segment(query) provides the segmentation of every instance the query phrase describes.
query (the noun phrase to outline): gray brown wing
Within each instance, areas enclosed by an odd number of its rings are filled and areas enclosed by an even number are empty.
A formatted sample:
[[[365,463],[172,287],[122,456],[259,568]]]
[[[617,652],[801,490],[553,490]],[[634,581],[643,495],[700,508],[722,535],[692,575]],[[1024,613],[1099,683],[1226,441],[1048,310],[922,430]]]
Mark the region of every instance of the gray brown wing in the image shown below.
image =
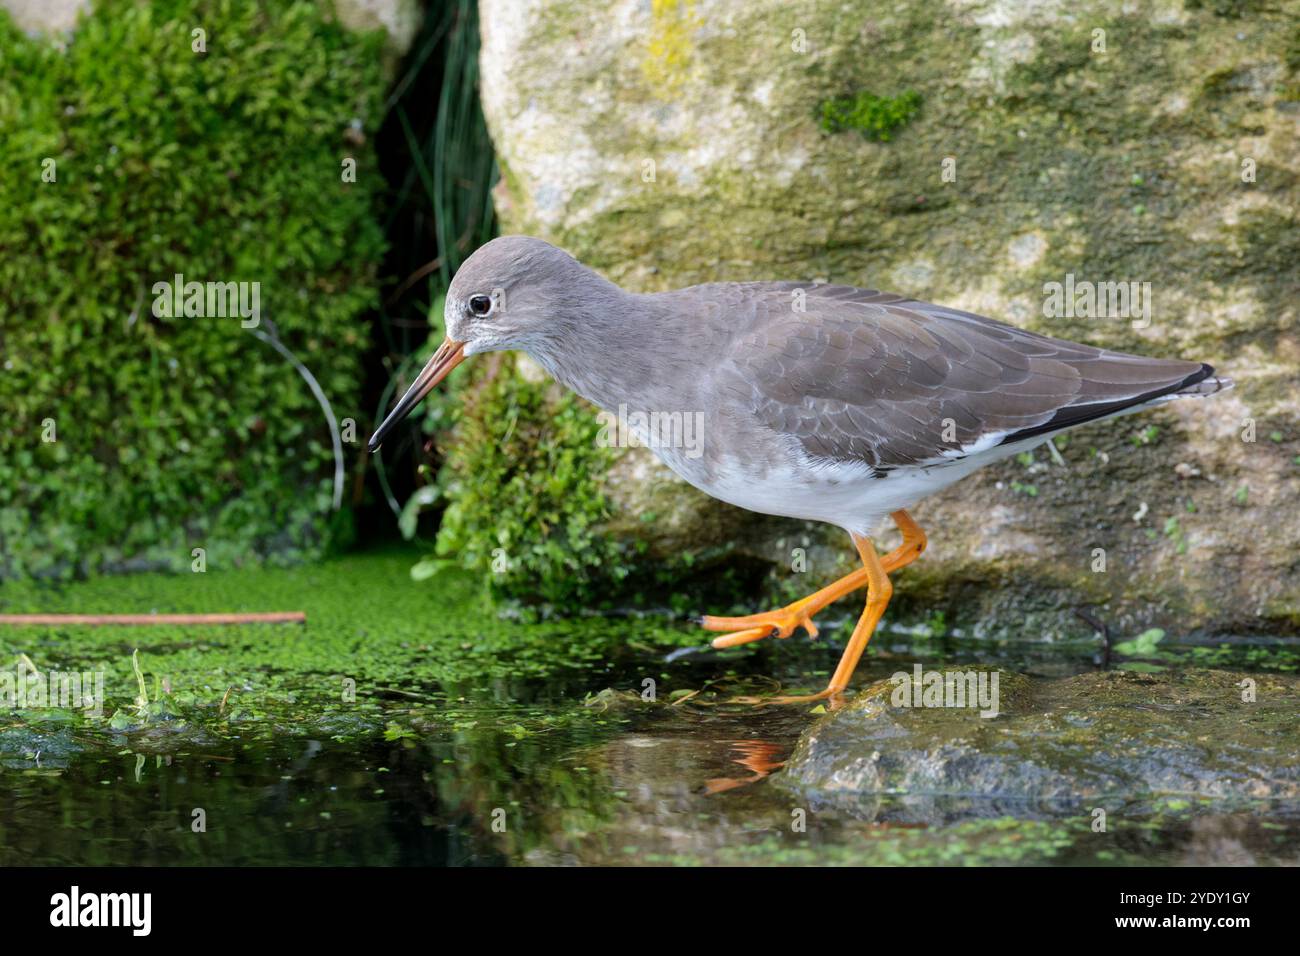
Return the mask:
[[[1045,337],[976,315],[875,291],[839,286],[806,287],[805,312],[792,307],[795,284],[767,283],[744,286],[744,296],[752,305],[752,322],[736,332],[718,384],[752,406],[757,421],[778,432],[794,436],[813,457],[861,461],[879,469],[933,461],[944,453],[959,454],[981,440],[1008,443],[1103,417],[1195,384],[1214,371],[1201,363],[1140,357]]]

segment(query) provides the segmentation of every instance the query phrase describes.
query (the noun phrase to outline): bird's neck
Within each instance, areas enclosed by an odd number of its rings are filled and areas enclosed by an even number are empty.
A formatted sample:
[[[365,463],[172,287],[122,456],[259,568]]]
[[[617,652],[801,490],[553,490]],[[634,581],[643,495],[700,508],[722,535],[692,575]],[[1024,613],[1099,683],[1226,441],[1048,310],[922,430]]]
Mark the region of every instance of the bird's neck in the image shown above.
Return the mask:
[[[643,412],[677,410],[689,406],[694,392],[693,383],[677,381],[670,371],[683,362],[681,319],[661,304],[656,296],[629,293],[612,284],[598,294],[582,296],[583,307],[570,310],[554,324],[554,334],[531,344],[525,350],[559,382],[606,411],[617,412],[620,406]]]

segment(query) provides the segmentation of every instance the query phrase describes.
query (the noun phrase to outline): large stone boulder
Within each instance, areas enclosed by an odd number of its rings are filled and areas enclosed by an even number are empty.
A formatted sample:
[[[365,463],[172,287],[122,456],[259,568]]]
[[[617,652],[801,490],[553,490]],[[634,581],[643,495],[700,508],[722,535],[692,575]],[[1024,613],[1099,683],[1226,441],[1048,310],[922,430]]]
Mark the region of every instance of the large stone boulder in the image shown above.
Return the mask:
[[[989,468],[915,510],[933,543],[925,559],[898,576],[896,617],[942,609],[950,623],[1043,638],[1087,631],[1072,610],[1085,603],[1120,634],[1154,623],[1210,635],[1293,632],[1300,623],[1300,428],[1300,347],[1295,334],[1300,231],[1296,227],[1300,85],[1293,29],[1281,9],[1176,2],[1073,2],[784,0],[483,2],[482,95],[503,175],[496,197],[503,230],[547,237],[631,290],[654,291],[710,280],[825,280],[882,288],[974,311],[1052,335],[1138,352],[1209,361],[1238,382],[1235,390],[1206,401],[1185,401],[1074,432],[1057,447]],[[831,542],[851,554],[840,533],[726,515],[635,450],[608,475],[616,533],[666,553],[736,541],[788,577],[792,541]],[[1050,283],[1144,282],[1149,317],[1050,317]],[[805,578],[823,580],[837,570],[822,559]]]

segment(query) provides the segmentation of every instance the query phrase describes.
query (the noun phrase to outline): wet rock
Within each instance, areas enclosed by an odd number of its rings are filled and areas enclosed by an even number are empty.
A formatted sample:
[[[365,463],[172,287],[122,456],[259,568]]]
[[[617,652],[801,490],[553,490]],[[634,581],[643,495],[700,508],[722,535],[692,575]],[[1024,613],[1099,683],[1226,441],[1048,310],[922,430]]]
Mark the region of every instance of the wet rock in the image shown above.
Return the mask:
[[[843,708],[821,717],[803,734],[779,779],[783,785],[809,791],[835,802],[870,801],[884,794],[907,795],[939,801],[988,799],[992,805],[1018,800],[1061,808],[1078,803],[1116,808],[1170,797],[1300,800],[1300,680],[1294,677],[1201,670],[1152,674],[1110,671],[1053,680],[999,672],[997,717],[984,718],[972,707],[898,706],[900,690],[910,698],[917,677],[875,683]]]

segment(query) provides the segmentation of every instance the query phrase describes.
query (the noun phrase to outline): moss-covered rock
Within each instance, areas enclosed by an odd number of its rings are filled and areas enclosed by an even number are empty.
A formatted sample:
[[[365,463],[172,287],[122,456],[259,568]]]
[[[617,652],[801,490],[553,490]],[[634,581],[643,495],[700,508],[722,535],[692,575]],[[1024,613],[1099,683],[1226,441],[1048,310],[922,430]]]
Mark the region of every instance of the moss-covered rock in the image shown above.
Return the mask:
[[[618,539],[597,530],[610,511],[599,480],[608,465],[596,443],[599,424],[573,394],[563,393],[545,379],[515,377],[519,356],[496,354],[483,364],[469,385],[461,388],[460,426],[440,479],[450,503],[442,517],[437,546],[439,557],[484,572],[489,591],[500,598],[544,601],[556,606],[575,601],[599,603],[600,585],[625,577],[626,565]],[[479,493],[486,486],[496,490],[492,497]]]
[[[708,280],[821,279],[887,289],[971,310],[1056,336],[1139,352],[1209,361],[1238,381],[1234,392],[1088,428],[1059,443],[1059,461],[1046,452],[992,467],[916,509],[932,536],[929,554],[899,577],[894,616],[924,616],[937,605],[954,625],[1053,637],[1087,630],[1071,610],[1087,602],[1120,634],[1157,622],[1176,630],[1220,634],[1294,631],[1300,624],[1300,527],[1292,504],[1300,497],[1300,346],[1295,335],[1297,155],[1298,36],[1281,9],[1155,2],[1010,4],[1000,0],[694,3],[684,0],[512,4],[483,0],[483,96],[503,175],[496,197],[504,231],[545,236],[632,290],[654,291]],[[820,560],[803,579],[790,576],[789,540],[805,536],[850,551],[837,532],[726,514],[727,506],[705,502],[635,450],[608,475],[614,527],[626,539],[653,543],[670,529],[671,548],[737,545],[767,561],[787,587],[832,575],[836,561]],[[1044,317],[1045,285],[1071,275],[1080,280],[1150,282],[1152,321]],[[823,123],[827,102],[854,105],[832,111],[888,131],[889,141]]]
[[[1112,807],[1170,796],[1300,800],[1300,756],[1293,745],[1300,723],[1294,705],[1300,684],[1294,676],[1193,670],[1155,674],[1120,671],[1091,673],[1063,679],[1032,678],[1001,671],[992,716],[984,716],[981,703],[944,707],[936,677],[908,672],[870,686],[849,705],[820,718],[803,735],[783,770],[784,784],[853,799],[896,793],[933,797],[973,796],[998,800],[1110,800]],[[923,694],[938,687],[933,702]]]

